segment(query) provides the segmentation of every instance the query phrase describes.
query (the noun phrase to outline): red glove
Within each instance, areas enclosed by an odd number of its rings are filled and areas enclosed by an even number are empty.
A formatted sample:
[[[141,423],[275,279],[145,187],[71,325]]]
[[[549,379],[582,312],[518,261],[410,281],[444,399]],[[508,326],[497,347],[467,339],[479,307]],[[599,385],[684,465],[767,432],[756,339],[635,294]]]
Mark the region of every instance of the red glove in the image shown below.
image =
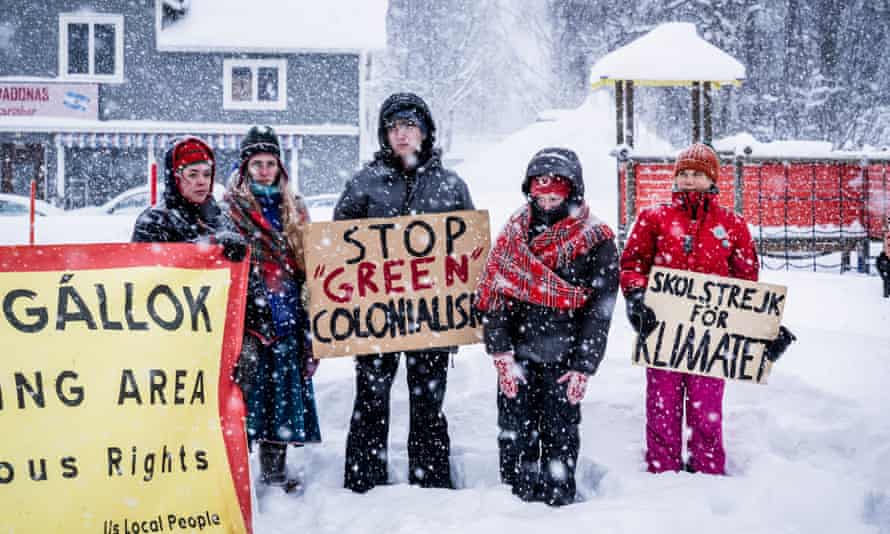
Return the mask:
[[[577,404],[584,398],[586,391],[587,375],[583,373],[575,371],[568,371],[559,378],[557,382],[561,384],[568,381],[566,394],[570,404]]]
[[[498,373],[499,389],[507,398],[511,399],[515,398],[518,392],[518,386],[519,382],[526,383],[521,371],[516,367],[515,360],[512,352],[505,352],[493,354],[493,362]]]

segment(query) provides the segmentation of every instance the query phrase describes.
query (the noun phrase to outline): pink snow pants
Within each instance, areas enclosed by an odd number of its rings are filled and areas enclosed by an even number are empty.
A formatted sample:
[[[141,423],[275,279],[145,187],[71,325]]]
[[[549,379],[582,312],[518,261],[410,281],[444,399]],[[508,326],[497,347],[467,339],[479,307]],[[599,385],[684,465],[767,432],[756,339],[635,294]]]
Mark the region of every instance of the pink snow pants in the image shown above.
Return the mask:
[[[682,427],[684,392],[685,396],[687,425],[691,431],[688,447],[690,467],[696,472],[711,474],[725,474],[725,455],[722,439],[722,402],[725,380],[715,378],[647,368],[647,446],[646,459],[649,472],[679,471],[683,466],[681,456],[683,435]]]

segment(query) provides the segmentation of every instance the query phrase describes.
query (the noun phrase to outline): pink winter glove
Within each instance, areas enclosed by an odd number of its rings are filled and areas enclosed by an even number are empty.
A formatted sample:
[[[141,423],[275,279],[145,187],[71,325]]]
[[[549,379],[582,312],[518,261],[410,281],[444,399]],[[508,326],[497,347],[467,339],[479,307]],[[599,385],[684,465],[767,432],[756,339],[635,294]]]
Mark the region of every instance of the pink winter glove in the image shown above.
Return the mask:
[[[512,352],[505,352],[493,354],[493,362],[498,373],[499,389],[507,398],[511,399],[515,398],[518,392],[518,384],[520,381],[525,383],[525,379],[515,368],[515,360]]]
[[[587,375],[576,371],[568,371],[559,378],[557,382],[561,384],[567,382],[568,382],[566,394],[568,399],[571,404],[577,404],[584,398],[586,391]]]

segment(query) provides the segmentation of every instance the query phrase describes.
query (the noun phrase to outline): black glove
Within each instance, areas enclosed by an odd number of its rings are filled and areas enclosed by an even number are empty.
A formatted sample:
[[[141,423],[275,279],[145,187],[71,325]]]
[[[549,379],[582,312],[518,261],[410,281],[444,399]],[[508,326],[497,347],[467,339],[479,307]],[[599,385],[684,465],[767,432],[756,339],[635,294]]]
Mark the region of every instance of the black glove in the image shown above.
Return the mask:
[[[233,381],[239,385],[245,394],[251,391],[258,382],[260,354],[260,343],[253,335],[245,335],[243,339],[242,350],[236,363],[233,369],[232,376]]]
[[[657,321],[655,313],[651,308],[644,303],[644,290],[637,289],[628,294],[625,298],[626,304],[627,317],[635,331],[645,339],[657,326]]]
[[[236,232],[230,231],[222,231],[215,235],[217,243],[223,246],[223,255],[232,262],[239,262],[245,257],[247,249],[246,241],[242,235]]]
[[[890,259],[886,253],[881,253],[878,257],[876,261],[876,267],[879,272],[882,279],[886,281],[886,280],[890,279]]]
[[[789,331],[786,327],[780,326],[778,336],[766,345],[764,353],[767,359],[771,362],[776,362],[788,348],[792,342],[796,341],[796,336]]]
[[[308,380],[312,378],[316,372],[320,364],[320,360],[314,357],[313,349],[311,341],[311,337],[307,336],[307,340],[303,347],[303,364],[301,373],[304,380]]]

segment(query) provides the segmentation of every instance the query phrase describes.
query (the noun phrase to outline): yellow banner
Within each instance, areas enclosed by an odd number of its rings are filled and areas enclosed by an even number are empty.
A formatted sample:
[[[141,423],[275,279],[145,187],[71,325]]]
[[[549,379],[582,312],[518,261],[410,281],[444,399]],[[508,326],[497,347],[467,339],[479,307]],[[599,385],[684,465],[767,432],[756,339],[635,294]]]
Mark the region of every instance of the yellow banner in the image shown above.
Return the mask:
[[[0,339],[4,348],[0,361],[0,500],[0,532],[124,534],[151,532],[247,532],[230,471],[220,419],[219,379],[230,279],[229,267],[223,264],[219,269],[192,269],[157,266],[38,272],[0,272]]]

